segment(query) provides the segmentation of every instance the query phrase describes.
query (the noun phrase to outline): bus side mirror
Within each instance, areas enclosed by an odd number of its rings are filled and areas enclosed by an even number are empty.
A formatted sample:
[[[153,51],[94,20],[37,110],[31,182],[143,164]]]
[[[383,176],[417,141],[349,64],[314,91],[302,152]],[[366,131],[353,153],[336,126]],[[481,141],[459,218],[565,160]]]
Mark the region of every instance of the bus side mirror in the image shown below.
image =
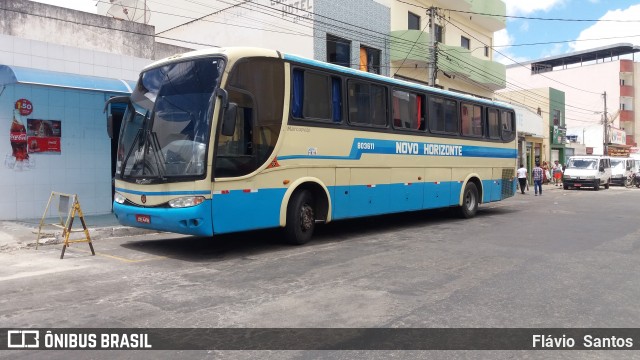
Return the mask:
[[[225,136],[233,136],[235,129],[236,125],[237,109],[237,103],[229,103],[226,109],[224,110],[222,127],[221,130],[221,134]]]
[[[115,103],[124,103],[130,105],[131,101],[129,96],[119,96],[115,97],[112,97],[108,99],[105,103],[104,107],[103,112],[106,113],[108,109],[110,104]],[[113,138],[113,117],[111,113],[109,113],[107,117],[107,132],[110,138]]]
[[[107,118],[107,131],[109,138],[113,139],[113,118],[112,114],[109,114]]]
[[[600,173],[601,172],[604,172],[604,167],[602,164],[599,168]]]

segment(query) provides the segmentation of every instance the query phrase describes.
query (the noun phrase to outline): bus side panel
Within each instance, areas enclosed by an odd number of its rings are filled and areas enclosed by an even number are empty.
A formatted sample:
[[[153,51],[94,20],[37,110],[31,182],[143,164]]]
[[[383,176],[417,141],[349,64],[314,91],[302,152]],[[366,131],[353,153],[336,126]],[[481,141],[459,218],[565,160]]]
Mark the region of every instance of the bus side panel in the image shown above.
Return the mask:
[[[493,179],[491,191],[491,201],[498,201],[502,200],[503,196],[502,195],[502,168],[494,168],[493,171],[493,175],[492,179]]]
[[[446,207],[450,205],[451,191],[451,169],[447,168],[429,168],[424,170],[424,185],[423,189],[424,193],[423,209],[430,209],[442,207]]]
[[[398,212],[418,210],[422,208],[424,193],[424,184],[421,179],[425,170],[416,168],[396,168],[391,170],[391,182],[390,191],[391,197],[388,212]]]
[[[342,219],[349,218],[350,210],[350,198],[349,194],[350,174],[350,168],[336,168],[336,178],[335,187],[333,187],[331,192],[332,196],[332,219]]]
[[[286,188],[265,188],[263,189],[249,189],[231,190],[223,194],[215,193],[213,197],[213,207],[212,214],[214,234],[228,233],[232,232],[279,227],[279,221],[280,205],[284,196]]]
[[[389,184],[391,169],[351,168],[351,175],[349,191],[351,200],[350,203],[350,217],[356,217],[389,213],[390,188]]]
[[[492,189],[494,181],[491,179],[487,180],[482,180],[483,189],[482,200],[483,203],[488,203],[492,201],[492,195],[493,189]]]

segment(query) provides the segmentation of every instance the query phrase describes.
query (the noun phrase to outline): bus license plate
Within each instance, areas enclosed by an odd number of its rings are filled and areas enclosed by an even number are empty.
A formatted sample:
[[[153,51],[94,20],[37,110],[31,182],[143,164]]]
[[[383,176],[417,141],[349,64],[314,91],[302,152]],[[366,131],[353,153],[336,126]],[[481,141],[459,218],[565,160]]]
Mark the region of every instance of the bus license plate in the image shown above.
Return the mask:
[[[576,184],[573,186],[577,187],[581,187],[582,184]]]
[[[151,223],[151,219],[149,215],[146,215],[136,214],[136,221],[140,223],[149,224]]]

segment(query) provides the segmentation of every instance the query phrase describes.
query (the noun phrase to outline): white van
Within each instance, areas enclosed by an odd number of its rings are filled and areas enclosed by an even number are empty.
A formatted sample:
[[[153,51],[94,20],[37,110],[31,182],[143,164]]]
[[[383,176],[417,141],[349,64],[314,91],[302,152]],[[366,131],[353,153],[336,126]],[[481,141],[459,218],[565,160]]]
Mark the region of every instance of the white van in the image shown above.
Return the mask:
[[[617,185],[624,186],[625,181],[635,167],[635,163],[634,159],[629,158],[617,157],[611,157],[611,173],[612,171],[611,180],[611,185]]]
[[[586,187],[591,187],[598,191],[601,185],[608,189],[611,182],[611,161],[609,156],[599,156],[595,155],[591,156],[574,156],[570,157],[566,165],[566,169],[563,175],[563,189]]]

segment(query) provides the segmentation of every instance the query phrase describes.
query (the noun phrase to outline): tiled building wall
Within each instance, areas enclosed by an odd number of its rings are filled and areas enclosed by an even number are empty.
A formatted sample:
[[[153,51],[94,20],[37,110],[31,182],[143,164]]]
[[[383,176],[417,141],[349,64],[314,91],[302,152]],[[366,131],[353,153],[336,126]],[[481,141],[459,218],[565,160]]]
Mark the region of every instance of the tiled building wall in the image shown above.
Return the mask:
[[[315,21],[314,28],[314,59],[327,62],[326,38],[328,33],[351,41],[351,68],[357,68],[359,63],[359,51],[361,45],[381,50],[381,74],[389,76],[389,60],[390,8],[371,0],[354,0],[348,1],[314,0]]]
[[[141,69],[152,62],[151,60],[116,54],[61,45],[0,34],[0,65],[27,67],[53,71],[136,81]]]
[[[2,159],[0,166],[0,188],[3,194],[0,198],[0,218],[5,220],[35,218],[42,216],[51,191],[78,194],[84,214],[108,213],[111,209],[110,139],[107,134],[105,116],[101,111],[108,94],[100,92],[84,91],[33,85],[18,84],[5,86],[0,97],[0,129],[5,134],[4,141],[0,141],[0,155]],[[17,100],[22,98],[27,99],[33,104],[33,112],[27,116],[17,116],[26,127],[28,118],[46,120],[61,120],[61,153],[29,153],[31,167],[20,169],[16,166],[12,169],[8,166],[12,150],[9,138],[9,132],[14,115],[13,109]]]

